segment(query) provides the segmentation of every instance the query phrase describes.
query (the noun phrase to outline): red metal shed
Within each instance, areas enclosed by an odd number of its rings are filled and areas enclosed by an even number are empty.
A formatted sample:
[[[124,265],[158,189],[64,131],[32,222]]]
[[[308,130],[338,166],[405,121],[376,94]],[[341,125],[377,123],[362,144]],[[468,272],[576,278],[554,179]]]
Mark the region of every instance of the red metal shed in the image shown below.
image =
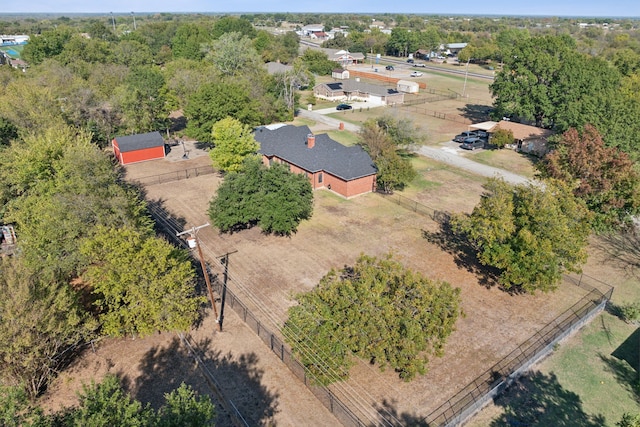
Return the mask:
[[[138,162],[163,158],[165,157],[165,147],[164,140],[158,131],[149,133],[115,137],[112,142],[114,153],[119,162],[123,165]]]

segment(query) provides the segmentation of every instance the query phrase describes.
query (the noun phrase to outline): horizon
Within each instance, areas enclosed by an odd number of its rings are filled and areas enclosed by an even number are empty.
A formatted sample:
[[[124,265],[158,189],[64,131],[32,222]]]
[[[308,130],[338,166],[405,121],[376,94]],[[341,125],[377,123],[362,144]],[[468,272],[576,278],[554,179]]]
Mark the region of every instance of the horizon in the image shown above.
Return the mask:
[[[237,0],[231,3],[212,5],[209,0],[185,0],[178,2],[171,0],[113,0],[101,3],[89,3],[83,0],[59,0],[55,3],[48,0],[31,0],[27,2],[11,2],[3,7],[0,15],[31,15],[112,14],[154,14],[161,13],[184,14],[263,14],[270,13],[315,14],[418,15],[445,16],[529,17],[592,18],[640,19],[640,8],[636,0],[614,0],[607,2],[592,0],[539,0],[534,3],[519,3],[508,0],[498,0],[484,5],[473,0],[459,0],[454,5],[413,0],[391,3],[380,0],[352,0],[346,4],[343,0],[325,0],[321,2],[302,2],[298,0],[280,0],[276,3],[263,0]],[[316,12],[312,9],[323,9]]]
[[[0,12],[0,16],[45,16],[49,17],[96,16],[131,16],[132,14],[143,15],[169,14],[182,15],[198,14],[203,15],[244,15],[287,14],[298,15],[305,14],[332,15],[405,15],[450,17],[519,18],[554,18],[571,19],[586,18],[591,19],[640,20],[640,15],[636,16],[592,15],[566,15],[544,14],[500,14],[478,13],[434,13],[402,12],[334,12],[330,11],[316,12],[312,11],[302,12],[281,12],[275,11],[271,12],[261,11],[226,11],[222,12],[208,11],[114,11],[112,12]]]

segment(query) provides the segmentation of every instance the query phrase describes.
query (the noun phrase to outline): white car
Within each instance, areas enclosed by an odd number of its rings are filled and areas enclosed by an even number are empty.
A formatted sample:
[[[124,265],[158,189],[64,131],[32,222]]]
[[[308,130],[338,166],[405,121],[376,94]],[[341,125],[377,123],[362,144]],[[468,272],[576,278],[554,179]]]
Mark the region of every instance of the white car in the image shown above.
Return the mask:
[[[419,77],[423,75],[423,73],[421,72],[415,71],[410,74],[411,77]]]
[[[426,68],[426,64],[422,63],[416,63],[412,66],[417,67]]]

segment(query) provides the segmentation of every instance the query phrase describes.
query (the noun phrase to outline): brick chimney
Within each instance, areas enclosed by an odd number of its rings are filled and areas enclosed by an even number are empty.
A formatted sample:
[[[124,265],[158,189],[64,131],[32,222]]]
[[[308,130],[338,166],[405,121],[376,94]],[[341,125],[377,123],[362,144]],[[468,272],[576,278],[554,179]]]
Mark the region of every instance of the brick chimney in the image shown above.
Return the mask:
[[[313,148],[315,144],[315,135],[313,134],[308,134],[307,136],[306,143],[308,148]]]

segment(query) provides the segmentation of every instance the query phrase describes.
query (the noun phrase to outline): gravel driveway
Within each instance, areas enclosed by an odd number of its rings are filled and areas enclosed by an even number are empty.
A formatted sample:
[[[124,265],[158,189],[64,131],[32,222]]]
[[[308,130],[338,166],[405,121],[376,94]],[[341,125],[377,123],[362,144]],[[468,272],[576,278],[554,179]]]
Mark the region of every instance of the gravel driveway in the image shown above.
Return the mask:
[[[500,177],[512,184],[524,184],[532,182],[537,184],[537,181],[529,179],[523,176],[498,168],[482,164],[461,156],[451,149],[447,147],[438,147],[420,146],[415,149],[415,152],[426,157],[460,168],[481,176],[488,177]],[[298,116],[308,118],[338,128],[340,120],[335,119],[313,111],[303,110],[298,110]],[[344,122],[345,129],[354,132],[358,132],[361,126],[350,123]]]

